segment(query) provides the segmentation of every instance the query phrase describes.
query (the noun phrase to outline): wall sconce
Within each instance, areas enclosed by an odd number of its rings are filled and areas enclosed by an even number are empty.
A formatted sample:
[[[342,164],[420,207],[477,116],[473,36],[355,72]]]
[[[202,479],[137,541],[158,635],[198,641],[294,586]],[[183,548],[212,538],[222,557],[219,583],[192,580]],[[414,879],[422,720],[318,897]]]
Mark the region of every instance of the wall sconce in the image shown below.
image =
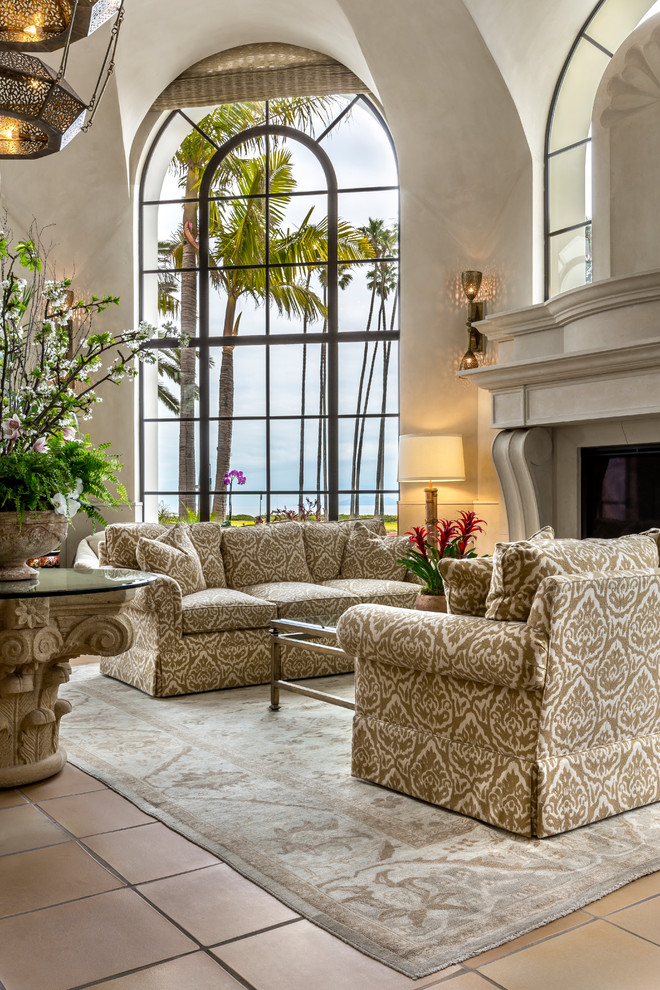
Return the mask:
[[[399,458],[398,481],[403,482],[420,482],[430,480],[425,490],[426,514],[425,523],[428,530],[433,532],[437,518],[437,488],[433,484],[433,480],[442,482],[465,481],[462,435],[410,434],[399,436]]]
[[[483,353],[483,335],[473,326],[473,322],[478,322],[484,318],[484,301],[474,302],[475,298],[479,291],[482,280],[482,272],[469,270],[462,272],[461,279],[463,290],[468,300],[468,317],[466,323],[469,335],[468,348],[461,360],[458,371],[472,370],[480,366],[476,355]]]

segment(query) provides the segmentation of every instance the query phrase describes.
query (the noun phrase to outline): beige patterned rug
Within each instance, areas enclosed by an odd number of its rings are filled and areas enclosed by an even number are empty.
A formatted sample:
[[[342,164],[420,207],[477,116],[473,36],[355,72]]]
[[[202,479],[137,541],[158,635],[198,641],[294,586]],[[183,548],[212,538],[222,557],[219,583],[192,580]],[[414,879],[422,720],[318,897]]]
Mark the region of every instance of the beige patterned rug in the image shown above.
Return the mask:
[[[105,782],[168,825],[219,856],[294,909],[362,951],[412,977],[420,977],[506,941],[568,913],[638,877],[660,869],[660,803],[560,836],[533,841],[349,777],[351,712],[285,693],[281,712],[269,713],[267,686],[154,700],[127,686],[101,676],[96,665],[78,667],[60,693],[74,704],[73,712],[62,721],[62,738],[72,762]],[[350,697],[352,675],[315,680],[314,686]]]

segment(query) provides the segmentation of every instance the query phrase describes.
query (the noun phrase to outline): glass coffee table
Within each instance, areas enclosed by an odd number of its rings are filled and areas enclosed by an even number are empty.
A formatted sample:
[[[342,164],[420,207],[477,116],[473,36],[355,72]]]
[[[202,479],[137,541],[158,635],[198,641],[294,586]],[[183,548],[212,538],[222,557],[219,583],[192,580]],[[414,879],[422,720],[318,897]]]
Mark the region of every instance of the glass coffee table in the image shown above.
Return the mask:
[[[339,613],[297,618],[284,618],[273,621],[271,631],[271,698],[269,710],[277,712],[280,708],[280,691],[283,690],[307,696],[323,702],[354,710],[355,706],[354,702],[310,688],[293,681],[282,680],[282,648],[289,650],[304,648],[316,652],[335,655],[346,658],[347,654],[337,645],[336,630]],[[319,638],[325,641],[318,642]]]

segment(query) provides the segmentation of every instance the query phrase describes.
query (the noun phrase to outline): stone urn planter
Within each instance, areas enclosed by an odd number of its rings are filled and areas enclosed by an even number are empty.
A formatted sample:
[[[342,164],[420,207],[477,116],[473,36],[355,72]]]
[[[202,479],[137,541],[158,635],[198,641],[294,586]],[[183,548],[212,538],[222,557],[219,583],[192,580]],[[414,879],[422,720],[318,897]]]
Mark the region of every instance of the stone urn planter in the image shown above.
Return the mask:
[[[60,546],[67,534],[68,521],[65,516],[52,510],[46,511],[26,511],[21,524],[17,512],[7,511],[0,511],[0,581],[17,581],[35,578],[39,572],[26,564],[27,559],[44,555]]]
[[[418,610],[436,612],[447,612],[447,600],[445,595],[433,595],[420,593],[417,597],[415,607]]]

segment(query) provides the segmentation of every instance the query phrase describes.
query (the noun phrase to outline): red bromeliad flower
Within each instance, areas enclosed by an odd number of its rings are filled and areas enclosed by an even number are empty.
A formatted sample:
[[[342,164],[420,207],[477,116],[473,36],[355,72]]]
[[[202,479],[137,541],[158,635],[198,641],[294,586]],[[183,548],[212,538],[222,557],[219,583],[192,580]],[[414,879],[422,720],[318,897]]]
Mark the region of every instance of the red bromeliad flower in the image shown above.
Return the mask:
[[[456,522],[446,519],[441,519],[435,525],[436,532],[435,537],[436,543],[439,555],[443,557],[447,548],[450,543],[458,534],[458,528]]]
[[[415,526],[412,530],[406,533],[409,539],[410,543],[414,545],[419,553],[426,559],[428,558],[426,541],[429,535],[428,531],[425,527]]]
[[[457,536],[456,545],[462,558],[470,548],[470,544],[474,542],[476,538],[475,534],[484,532],[482,525],[485,521],[477,517],[474,511],[461,510],[460,517],[456,522]]]

